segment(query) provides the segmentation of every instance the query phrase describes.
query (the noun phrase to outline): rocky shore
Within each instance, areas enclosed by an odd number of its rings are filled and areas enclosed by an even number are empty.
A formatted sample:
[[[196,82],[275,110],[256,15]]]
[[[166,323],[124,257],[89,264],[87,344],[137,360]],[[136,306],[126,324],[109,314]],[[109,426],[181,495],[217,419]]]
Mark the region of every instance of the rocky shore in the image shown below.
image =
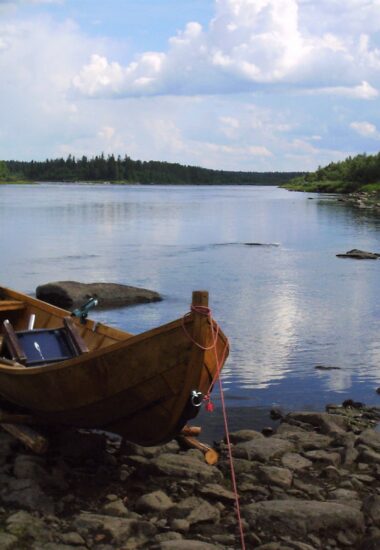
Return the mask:
[[[351,206],[362,209],[374,211],[376,213],[380,212],[380,197],[378,192],[356,192],[354,193],[349,193],[348,195],[342,196],[339,200],[348,204]]]
[[[48,452],[41,456],[33,455],[7,433],[0,431],[0,547],[4,550],[99,550],[168,549],[185,550],[241,549],[230,479],[230,470],[226,443],[220,442],[216,447],[221,457],[216,466],[206,464],[202,452],[194,449],[184,450],[174,441],[160,447],[144,448],[105,434],[81,431],[58,434],[52,438]],[[273,411],[271,416],[279,418],[277,429],[260,432],[248,429],[230,433],[246,543],[246,548],[265,550],[330,550],[351,548],[365,550],[380,548],[380,434],[374,429],[380,418],[380,410],[349,401],[342,406],[328,406],[325,413],[295,412],[283,417],[279,411]]]

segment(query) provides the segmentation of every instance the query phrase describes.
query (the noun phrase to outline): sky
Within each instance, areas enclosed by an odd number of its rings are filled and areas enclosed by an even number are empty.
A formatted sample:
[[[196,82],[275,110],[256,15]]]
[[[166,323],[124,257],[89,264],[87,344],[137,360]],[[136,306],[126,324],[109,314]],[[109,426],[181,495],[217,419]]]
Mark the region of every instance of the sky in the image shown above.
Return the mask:
[[[378,153],[380,143],[380,0],[208,0],[39,0],[0,0],[0,160],[31,160],[81,155],[112,154],[143,160],[162,160],[219,169],[250,171],[297,171],[310,170],[361,153]]]

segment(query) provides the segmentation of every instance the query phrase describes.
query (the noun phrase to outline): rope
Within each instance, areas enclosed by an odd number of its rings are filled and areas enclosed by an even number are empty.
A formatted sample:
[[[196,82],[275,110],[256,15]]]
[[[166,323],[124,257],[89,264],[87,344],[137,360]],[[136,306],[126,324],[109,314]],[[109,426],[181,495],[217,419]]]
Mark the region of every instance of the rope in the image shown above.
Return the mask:
[[[225,359],[226,354],[229,347],[229,342],[227,338],[221,357],[218,357],[217,343],[220,329],[218,324],[213,320],[210,308],[203,306],[192,306],[190,312],[183,317],[183,328],[185,333],[196,346],[205,351],[214,350],[215,359],[217,367],[215,374],[203,399],[206,403],[206,410],[211,412],[214,407],[211,401],[210,393],[217,379],[219,384],[225,433],[229,459],[232,485],[235,498],[235,507],[238,523],[242,550],[246,550],[242,518],[241,515],[238,490],[232,452],[232,447],[230,439],[227,414],[227,410],[224,397],[224,392],[220,375]],[[191,335],[187,330],[185,326],[185,319],[194,312],[205,316],[210,320],[212,339],[212,345],[208,346],[203,346],[199,343],[195,341]]]

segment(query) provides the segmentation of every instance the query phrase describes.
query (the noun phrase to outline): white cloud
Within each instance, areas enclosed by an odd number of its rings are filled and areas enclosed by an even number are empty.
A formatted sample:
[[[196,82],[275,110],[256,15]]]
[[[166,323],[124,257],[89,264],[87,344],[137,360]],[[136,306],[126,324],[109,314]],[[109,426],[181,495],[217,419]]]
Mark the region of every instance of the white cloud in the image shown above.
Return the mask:
[[[356,121],[358,122],[354,122],[350,123],[350,127],[361,136],[371,138],[378,139],[380,138],[380,134],[375,125],[369,122],[363,121]]]
[[[309,93],[320,94],[324,94],[342,96],[355,99],[370,100],[377,98],[379,94],[378,90],[365,81],[362,82],[362,83],[356,86],[350,87],[347,86],[325,87],[309,91]]]
[[[377,89],[367,81],[374,79],[380,84],[379,74],[373,75],[374,69],[380,68],[380,50],[371,44],[371,36],[357,32],[355,27],[349,32],[336,25],[321,33],[316,32],[317,26],[311,24],[310,17],[311,7],[323,17],[316,3],[296,0],[215,0],[215,16],[206,30],[197,22],[189,22],[185,29],[170,39],[167,52],[147,52],[140,55],[126,66],[95,54],[73,80],[73,87],[84,95],[100,97],[170,94],[204,94],[254,91],[266,86],[285,85],[316,89],[325,92],[363,99],[371,99],[377,95]],[[367,2],[357,0],[339,6],[343,16],[351,20],[360,15]],[[380,6],[375,10],[369,10],[368,17],[380,14]],[[330,13],[328,6],[324,1],[324,8]],[[333,1],[335,14],[338,5]]]

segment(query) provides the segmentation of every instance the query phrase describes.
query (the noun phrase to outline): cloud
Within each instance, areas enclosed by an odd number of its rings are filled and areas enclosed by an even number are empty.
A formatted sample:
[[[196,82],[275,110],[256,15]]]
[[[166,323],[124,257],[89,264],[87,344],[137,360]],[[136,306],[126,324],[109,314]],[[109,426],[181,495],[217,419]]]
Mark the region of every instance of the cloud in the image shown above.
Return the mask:
[[[362,83],[356,86],[351,87],[343,86],[329,87],[316,89],[310,91],[310,93],[319,94],[324,94],[341,96],[349,98],[367,100],[371,100],[377,98],[379,94],[378,90],[365,81],[362,82]]]
[[[375,79],[380,84],[379,74],[374,73],[380,66],[380,49],[371,43],[372,36],[358,31],[354,24],[347,30],[331,22],[323,33],[316,33],[315,17],[323,18],[324,14],[315,2],[288,0],[215,0],[215,15],[208,27],[204,29],[198,22],[190,22],[175,36],[169,39],[167,51],[144,52],[126,65],[95,53],[73,79],[73,87],[83,95],[91,97],[120,97],[149,96],[165,94],[184,95],[249,92],[284,86],[319,90],[323,93],[330,93],[371,100],[378,92],[370,80]],[[366,10],[367,3],[363,0],[352,0],[344,5],[338,4],[341,16],[352,22],[365,10],[366,20],[380,14],[380,5],[377,1],[372,10]],[[338,3],[333,1],[331,6],[324,0],[323,7],[331,16],[337,13]]]
[[[375,125],[369,122],[363,121],[359,122],[354,122],[350,123],[350,127],[361,136],[375,139],[379,139],[380,138],[380,134]]]

